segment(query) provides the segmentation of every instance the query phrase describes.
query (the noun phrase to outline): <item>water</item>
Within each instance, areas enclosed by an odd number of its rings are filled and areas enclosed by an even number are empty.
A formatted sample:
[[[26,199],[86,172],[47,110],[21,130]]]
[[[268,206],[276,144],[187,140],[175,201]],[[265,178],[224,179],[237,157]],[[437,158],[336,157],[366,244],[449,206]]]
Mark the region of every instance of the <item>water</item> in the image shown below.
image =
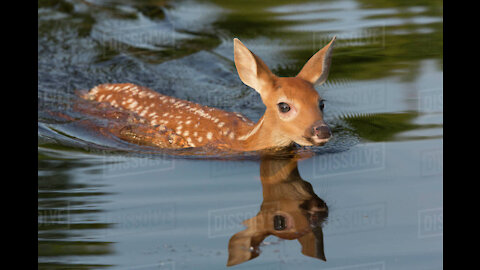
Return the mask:
[[[297,150],[299,178],[311,184],[315,195],[328,206],[328,216],[322,225],[324,261],[304,255],[299,240],[282,240],[269,234],[259,246],[260,255],[233,268],[244,269],[438,269],[443,267],[443,9],[441,1],[408,1],[399,3],[377,0],[337,1],[74,1],[39,1],[38,80],[38,250],[39,269],[224,269],[229,257],[229,239],[247,228],[240,223],[257,215],[268,198],[264,198],[266,175],[259,168],[269,165],[284,168],[284,163],[295,164],[290,152],[265,160],[254,154],[235,156],[218,154],[204,158],[194,153],[163,152],[137,146],[103,135],[81,124],[92,119],[73,110],[79,101],[73,91],[90,88],[101,83],[129,82],[149,87],[161,93],[232,111],[239,111],[256,122],[264,111],[259,95],[240,82],[233,63],[233,38],[237,37],[268,64],[273,72],[281,76],[294,76],[309,57],[336,35],[337,39],[329,79],[317,89],[326,102],[325,119],[333,129],[335,138],[323,147]],[[294,193],[285,192],[285,199]],[[286,207],[279,204],[275,211]]]

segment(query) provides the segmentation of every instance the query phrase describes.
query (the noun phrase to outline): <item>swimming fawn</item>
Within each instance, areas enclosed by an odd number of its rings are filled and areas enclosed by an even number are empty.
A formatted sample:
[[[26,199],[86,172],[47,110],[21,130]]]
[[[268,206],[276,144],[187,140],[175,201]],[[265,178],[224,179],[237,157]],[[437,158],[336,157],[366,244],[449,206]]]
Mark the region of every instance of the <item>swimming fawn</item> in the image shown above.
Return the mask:
[[[332,135],[330,129],[323,120],[324,102],[313,86],[323,83],[328,77],[335,37],[327,45],[311,57],[296,77],[279,77],[273,74],[262,60],[248,49],[240,40],[234,38],[234,62],[240,78],[243,83],[257,91],[266,107],[264,114],[256,124],[239,113],[230,112],[163,95],[147,88],[128,83],[120,84],[103,84],[95,87],[81,97],[85,99],[105,103],[122,111],[134,114],[141,124],[128,126],[128,136],[137,143],[148,143],[165,148],[211,147],[239,151],[250,151],[288,146],[295,142],[301,146],[321,145],[328,141]]]

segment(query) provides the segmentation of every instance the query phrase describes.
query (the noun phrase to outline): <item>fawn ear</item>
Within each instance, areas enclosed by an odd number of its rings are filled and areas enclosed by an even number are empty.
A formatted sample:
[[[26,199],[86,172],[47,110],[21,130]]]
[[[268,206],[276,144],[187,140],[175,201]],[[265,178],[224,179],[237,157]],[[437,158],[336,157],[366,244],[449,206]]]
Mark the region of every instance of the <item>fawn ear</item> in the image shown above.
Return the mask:
[[[313,84],[321,84],[326,81],[329,72],[331,61],[332,53],[336,37],[334,36],[330,43],[323,48],[310,58],[296,77],[303,79]]]
[[[227,266],[231,266],[236,265],[255,258],[259,256],[258,248],[261,243],[269,234],[261,228],[261,224],[263,224],[262,217],[258,215],[250,219],[244,221],[244,224],[248,226],[246,229],[235,234],[230,238],[228,246],[229,257],[228,258]]]
[[[312,257],[320,259],[326,261],[324,250],[323,233],[321,226],[315,228],[310,232],[304,235],[298,239],[302,247],[302,254]]]
[[[254,241],[255,237],[255,232],[250,229],[246,229],[235,234],[230,238],[228,246],[228,250],[229,254],[227,264],[227,266],[231,266],[236,265],[255,258],[259,256],[258,249],[261,242],[268,235],[260,235],[261,240],[258,242]]]
[[[242,82],[256,90],[262,97],[267,90],[269,85],[273,85],[273,80],[275,75],[271,72],[267,65],[257,56],[250,51],[239,39],[235,38],[234,41],[234,60],[237,71]]]

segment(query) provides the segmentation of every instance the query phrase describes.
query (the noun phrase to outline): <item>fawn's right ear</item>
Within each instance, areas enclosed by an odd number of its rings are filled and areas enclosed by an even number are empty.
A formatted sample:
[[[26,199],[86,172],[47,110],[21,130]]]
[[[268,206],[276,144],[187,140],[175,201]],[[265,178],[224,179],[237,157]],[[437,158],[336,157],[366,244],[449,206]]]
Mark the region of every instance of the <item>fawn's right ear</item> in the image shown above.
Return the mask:
[[[275,76],[270,70],[266,64],[257,56],[250,51],[239,39],[235,38],[234,41],[234,60],[237,71],[242,82],[256,90],[262,97],[268,88],[268,86],[272,85]]]

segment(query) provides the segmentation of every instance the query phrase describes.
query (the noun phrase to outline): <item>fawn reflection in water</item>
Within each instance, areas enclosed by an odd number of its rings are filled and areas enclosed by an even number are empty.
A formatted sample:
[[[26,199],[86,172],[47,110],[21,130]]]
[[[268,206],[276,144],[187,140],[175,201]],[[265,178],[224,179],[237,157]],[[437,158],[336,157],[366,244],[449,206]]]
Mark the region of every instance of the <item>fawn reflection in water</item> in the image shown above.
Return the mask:
[[[302,247],[301,252],[305,255],[326,261],[324,252],[322,224],[328,216],[328,208],[325,202],[314,193],[312,185],[301,178],[298,169],[298,157],[292,157],[288,159],[277,159],[270,157],[262,157],[260,167],[260,175],[263,191],[263,201],[257,215],[243,222],[247,228],[235,234],[230,238],[228,246],[229,256],[227,266],[232,266],[255,258],[260,255],[259,246],[268,235],[274,235],[280,238],[291,240],[297,239]]]

